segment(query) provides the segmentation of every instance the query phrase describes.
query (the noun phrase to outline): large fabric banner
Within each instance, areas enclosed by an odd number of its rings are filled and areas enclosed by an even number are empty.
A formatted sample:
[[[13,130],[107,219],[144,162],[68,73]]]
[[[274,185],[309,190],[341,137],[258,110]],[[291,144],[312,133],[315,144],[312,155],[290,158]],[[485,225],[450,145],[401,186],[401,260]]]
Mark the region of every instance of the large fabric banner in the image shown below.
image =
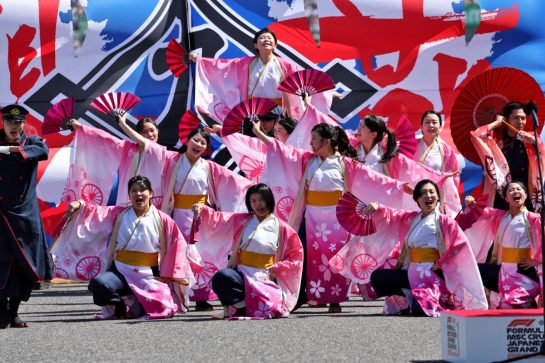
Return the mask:
[[[232,58],[255,54],[251,43],[255,31],[267,26],[275,32],[279,40],[278,54],[294,61],[303,67],[322,69],[337,82],[337,91],[344,96],[340,99],[334,99],[330,113],[347,129],[355,129],[361,117],[370,113],[386,117],[392,130],[402,115],[407,116],[415,131],[419,129],[420,117],[424,111],[434,109],[442,114],[446,122],[442,137],[456,149],[450,134],[450,119],[453,103],[463,86],[472,78],[490,68],[513,67],[525,71],[537,80],[541,87],[545,89],[545,73],[542,66],[545,42],[545,28],[539,25],[541,14],[545,14],[545,3],[541,1],[503,0],[458,1],[390,0],[377,1],[355,0],[318,0],[320,47],[316,43],[309,29],[303,0],[274,0],[249,2],[240,0],[222,1],[204,1],[192,0],[190,4],[190,29],[193,41],[191,45],[207,57]],[[482,182],[481,168],[460,156],[459,163],[462,167],[463,192],[468,193]],[[467,44],[465,9],[466,3],[477,3],[480,7],[480,22],[471,40]]]
[[[545,2],[538,0],[380,0],[317,0],[319,23],[319,47],[309,29],[304,0],[279,0],[257,1],[230,0],[144,1],[40,0],[30,1],[0,0],[0,105],[18,102],[31,110],[25,131],[29,134],[40,134],[44,115],[53,104],[66,97],[76,97],[75,117],[83,123],[104,129],[120,138],[124,137],[113,119],[90,108],[89,104],[95,97],[108,92],[132,92],[143,100],[130,111],[129,122],[148,116],[156,119],[160,126],[160,143],[171,146],[179,144],[177,133],[178,122],[185,111],[194,105],[194,65],[176,78],[166,63],[166,47],[173,38],[189,50],[206,57],[232,58],[255,54],[252,43],[254,32],[267,26],[275,32],[279,40],[278,55],[293,61],[302,67],[322,69],[333,78],[342,97],[334,99],[330,114],[348,129],[355,129],[362,116],[372,113],[385,117],[392,129],[401,116],[407,116],[416,132],[423,110],[434,109],[443,114],[446,125],[442,137],[455,148],[450,132],[450,118],[454,101],[462,88],[473,77],[491,68],[514,67],[527,72],[545,89],[545,73],[543,69],[545,33],[541,18],[545,12]],[[50,159],[40,167],[39,195],[44,210],[60,201],[66,178],[72,136],[68,131],[44,136],[51,150]],[[464,193],[469,193],[482,182],[482,169],[459,155]],[[215,137],[213,159],[236,168],[220,139]],[[476,21],[466,18],[467,3],[478,4]],[[203,117],[203,122],[213,122]]]
[[[18,102],[28,108],[30,112],[26,126],[26,134],[41,134],[42,124],[45,114],[52,105],[66,97],[76,97],[74,116],[82,123],[107,130],[117,137],[124,137],[113,118],[102,114],[89,107],[89,103],[96,97],[108,92],[131,92],[140,97],[142,101],[130,111],[129,122],[136,122],[139,117],[151,117],[160,124],[160,142],[169,145],[177,144],[177,123],[188,107],[189,71],[176,78],[168,68],[165,55],[168,42],[173,39],[183,44],[187,43],[186,24],[186,9],[183,1],[167,0],[155,0],[138,1],[120,0],[111,2],[78,0],[39,0],[31,1],[1,0],[0,8],[0,105]],[[50,150],[49,161],[40,163],[38,193],[44,215],[60,215],[46,209],[60,202],[66,180],[72,135],[68,132],[44,135]],[[58,218],[44,219],[47,232],[52,232]]]

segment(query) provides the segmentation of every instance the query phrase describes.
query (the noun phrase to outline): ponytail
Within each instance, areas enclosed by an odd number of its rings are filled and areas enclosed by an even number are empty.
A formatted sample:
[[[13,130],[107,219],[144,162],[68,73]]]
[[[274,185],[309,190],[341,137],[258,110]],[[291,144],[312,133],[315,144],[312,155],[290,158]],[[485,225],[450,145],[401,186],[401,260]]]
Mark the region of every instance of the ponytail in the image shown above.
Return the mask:
[[[398,152],[397,143],[395,135],[391,130],[386,127],[384,132],[385,132],[387,136],[387,140],[386,151],[383,155],[381,159],[378,161],[381,163],[385,163],[387,162],[395,156],[396,156]]]
[[[351,145],[348,137],[346,133],[343,128],[339,126],[335,126],[337,137],[336,148],[342,156],[347,156],[353,158],[357,158],[357,152]],[[332,144],[333,147],[333,141]]]

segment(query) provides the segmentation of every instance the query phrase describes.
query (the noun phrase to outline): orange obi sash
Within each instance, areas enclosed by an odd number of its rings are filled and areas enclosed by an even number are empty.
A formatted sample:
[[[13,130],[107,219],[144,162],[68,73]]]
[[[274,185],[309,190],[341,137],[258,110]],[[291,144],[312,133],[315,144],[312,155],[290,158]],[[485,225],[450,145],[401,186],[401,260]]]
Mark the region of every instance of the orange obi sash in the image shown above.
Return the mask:
[[[331,191],[318,191],[306,190],[306,204],[312,206],[336,206],[340,198],[342,197],[343,193],[341,190]]]
[[[143,252],[122,250],[118,250],[116,253],[116,260],[125,264],[135,266],[147,266],[151,267],[154,266],[158,266],[159,262],[159,253],[147,253]]]
[[[174,208],[177,209],[190,209],[192,208],[194,204],[201,203],[206,203],[207,197],[207,195],[198,195],[178,194],[174,194]]]
[[[518,248],[502,247],[502,254],[501,261],[507,263],[519,263],[525,259],[531,258],[531,252],[530,248]]]
[[[246,266],[255,268],[264,269],[274,264],[274,260],[275,256],[274,254],[264,254],[256,253],[245,250],[239,250],[239,264]]]
[[[434,248],[408,248],[409,254],[410,262],[415,263],[419,263],[436,262],[439,258],[439,251]]]

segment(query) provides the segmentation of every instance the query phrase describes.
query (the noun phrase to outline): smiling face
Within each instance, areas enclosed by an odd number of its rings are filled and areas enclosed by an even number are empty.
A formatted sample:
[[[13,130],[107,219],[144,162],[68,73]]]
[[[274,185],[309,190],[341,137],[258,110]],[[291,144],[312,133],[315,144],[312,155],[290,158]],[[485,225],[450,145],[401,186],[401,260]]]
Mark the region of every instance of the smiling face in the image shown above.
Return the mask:
[[[5,138],[8,143],[13,143],[18,142],[23,132],[25,122],[23,121],[3,120],[3,126],[6,136]]]
[[[264,33],[259,35],[259,36],[254,44],[254,48],[261,54],[263,52],[272,52],[276,49],[277,45],[275,40],[272,34],[270,33]]]
[[[196,134],[188,140],[187,149],[186,153],[187,153],[189,158],[194,160],[198,158],[204,154],[208,148],[208,144],[206,140],[201,134]]]
[[[145,122],[142,126],[142,130],[139,133],[145,138],[154,142],[158,142],[158,135],[159,131],[157,127],[153,124],[149,122]]]
[[[150,206],[150,200],[153,194],[150,190],[146,188],[142,185],[138,183],[134,183],[130,186],[129,193],[129,198],[132,206],[135,210],[137,214],[141,214],[148,210]]]
[[[371,131],[366,125],[364,120],[362,120],[359,125],[357,131],[357,138],[360,143],[365,144],[370,143],[374,143],[374,141],[377,135],[377,132]]]
[[[426,215],[434,211],[437,206],[439,200],[439,196],[437,191],[434,185],[430,183],[426,183],[421,186],[420,191],[420,195],[417,200],[416,200],[418,204],[423,215]]]
[[[422,133],[424,137],[433,138],[437,138],[442,130],[442,126],[438,116],[434,114],[427,114],[422,121],[421,126]]]
[[[272,211],[268,208],[267,203],[263,197],[258,193],[254,193],[250,195],[250,203],[252,210],[256,216],[260,221],[267,217],[271,212]]]
[[[504,197],[510,207],[516,208],[520,208],[524,205],[527,198],[527,194],[524,188],[518,183],[514,182],[508,184],[506,188],[505,195]]]

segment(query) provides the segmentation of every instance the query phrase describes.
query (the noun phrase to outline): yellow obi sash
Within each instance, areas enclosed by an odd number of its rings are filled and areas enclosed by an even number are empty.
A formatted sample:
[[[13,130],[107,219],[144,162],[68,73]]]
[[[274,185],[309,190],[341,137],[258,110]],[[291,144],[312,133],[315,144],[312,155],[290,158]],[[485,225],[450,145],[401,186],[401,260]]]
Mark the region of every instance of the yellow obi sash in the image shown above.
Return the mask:
[[[264,269],[274,264],[274,260],[275,256],[274,254],[264,254],[256,253],[245,250],[239,250],[239,264],[246,266],[255,268]]]
[[[159,253],[148,253],[135,251],[121,250],[117,250],[116,253],[116,260],[125,264],[135,266],[147,266],[151,267],[154,266],[158,266]]]
[[[206,203],[207,197],[207,195],[198,195],[178,194],[174,194],[174,208],[177,209],[190,209],[192,208],[194,204],[201,203]]]
[[[409,254],[410,262],[415,263],[419,263],[436,262],[439,258],[439,251],[434,248],[409,248],[408,250]]]
[[[502,262],[509,263],[519,263],[523,260],[529,258],[531,258],[531,252],[530,248],[516,248],[502,247],[502,258],[501,256]]]
[[[340,198],[342,197],[343,193],[341,190],[331,191],[318,191],[306,190],[306,204],[312,206],[336,206]]]

